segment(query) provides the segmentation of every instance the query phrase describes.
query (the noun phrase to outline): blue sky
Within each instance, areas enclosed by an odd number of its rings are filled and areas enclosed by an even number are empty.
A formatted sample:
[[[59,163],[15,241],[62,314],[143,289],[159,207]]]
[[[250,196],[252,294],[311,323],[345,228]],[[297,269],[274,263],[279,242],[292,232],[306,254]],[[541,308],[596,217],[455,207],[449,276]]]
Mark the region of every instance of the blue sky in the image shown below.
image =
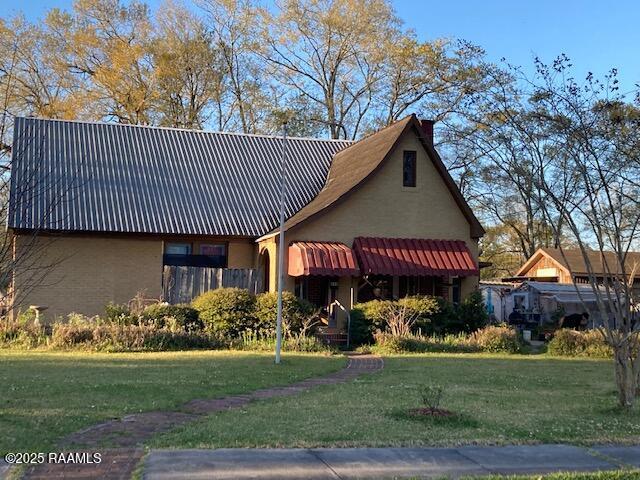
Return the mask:
[[[574,61],[576,75],[583,76],[590,70],[599,75],[603,74],[612,67],[618,67],[622,88],[630,91],[640,80],[640,2],[632,0],[611,0],[607,1],[583,0],[486,0],[482,1],[462,0],[393,0],[394,8],[409,28],[413,28],[421,39],[431,39],[441,37],[464,38],[484,47],[490,59],[498,61],[502,57],[531,71],[533,57],[537,55],[548,63],[560,53],[565,53]],[[29,19],[35,20],[42,16],[46,10],[55,6],[69,8],[73,0],[26,0],[22,5],[14,0],[0,0],[2,16],[22,10]],[[147,0],[152,7],[159,4],[161,0]]]

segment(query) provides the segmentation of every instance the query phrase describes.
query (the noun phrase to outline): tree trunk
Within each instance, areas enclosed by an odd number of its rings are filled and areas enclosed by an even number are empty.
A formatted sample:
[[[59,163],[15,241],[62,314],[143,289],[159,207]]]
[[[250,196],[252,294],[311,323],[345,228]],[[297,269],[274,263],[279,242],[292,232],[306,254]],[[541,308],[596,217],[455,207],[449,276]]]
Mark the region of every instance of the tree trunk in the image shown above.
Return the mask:
[[[627,409],[633,406],[637,391],[638,376],[633,364],[630,345],[628,340],[619,343],[613,347],[614,352],[615,372],[616,382],[618,389],[618,397],[620,406]]]

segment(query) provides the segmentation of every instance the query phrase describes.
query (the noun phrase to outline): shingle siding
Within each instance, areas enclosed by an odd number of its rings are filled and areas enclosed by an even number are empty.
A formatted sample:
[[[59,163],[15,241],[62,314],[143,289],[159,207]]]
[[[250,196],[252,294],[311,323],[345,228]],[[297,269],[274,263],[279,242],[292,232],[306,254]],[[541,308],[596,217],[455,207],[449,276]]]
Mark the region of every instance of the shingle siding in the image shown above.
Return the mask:
[[[278,218],[282,139],[274,137],[109,124],[23,118],[15,118],[11,194],[8,226],[16,229],[64,231],[148,233],[203,235],[227,235],[257,237],[277,226]],[[290,138],[288,142],[288,188],[287,217],[291,216],[311,200],[322,189],[334,154],[350,145],[348,141]]]

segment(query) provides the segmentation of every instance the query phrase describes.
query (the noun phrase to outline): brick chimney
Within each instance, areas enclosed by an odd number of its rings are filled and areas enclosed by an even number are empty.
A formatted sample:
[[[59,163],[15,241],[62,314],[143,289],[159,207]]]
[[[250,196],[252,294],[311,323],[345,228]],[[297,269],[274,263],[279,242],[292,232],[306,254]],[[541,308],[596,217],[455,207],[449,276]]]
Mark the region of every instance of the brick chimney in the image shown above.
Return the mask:
[[[434,120],[422,119],[420,121],[422,129],[422,134],[424,139],[432,146],[434,142]]]

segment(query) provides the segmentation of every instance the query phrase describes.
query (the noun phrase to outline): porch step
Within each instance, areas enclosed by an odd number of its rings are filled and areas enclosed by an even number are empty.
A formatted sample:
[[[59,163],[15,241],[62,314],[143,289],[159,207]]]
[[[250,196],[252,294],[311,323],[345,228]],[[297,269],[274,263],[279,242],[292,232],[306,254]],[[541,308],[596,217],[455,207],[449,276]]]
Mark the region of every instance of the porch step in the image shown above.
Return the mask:
[[[320,339],[323,343],[327,345],[338,344],[347,344],[347,333],[327,332],[323,333],[319,333],[315,336]]]

